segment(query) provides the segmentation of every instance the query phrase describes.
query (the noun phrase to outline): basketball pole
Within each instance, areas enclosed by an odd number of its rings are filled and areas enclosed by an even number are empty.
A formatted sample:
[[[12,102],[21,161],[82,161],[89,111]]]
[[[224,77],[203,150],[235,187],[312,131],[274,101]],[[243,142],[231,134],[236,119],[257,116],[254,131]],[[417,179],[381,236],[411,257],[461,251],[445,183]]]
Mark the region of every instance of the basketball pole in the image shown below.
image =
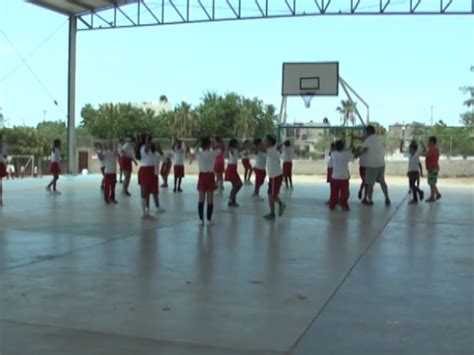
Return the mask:
[[[282,124],[286,124],[287,112],[286,114],[287,108],[287,96],[282,96],[282,99],[280,111],[278,126],[278,134],[277,138],[280,143],[283,139],[286,139],[286,129],[282,130],[281,127]]]
[[[76,143],[75,120],[76,81],[76,48],[77,26],[77,18],[74,16],[69,16],[69,37],[68,60],[68,85],[67,132],[68,162],[67,170],[69,174],[77,174],[76,153]]]
[[[367,111],[366,121],[365,124],[356,106],[355,109],[356,113],[363,125],[369,124],[370,120],[369,115],[370,117],[370,109],[368,104],[351,86],[341,77],[339,77],[339,81],[341,85],[341,86],[348,97],[353,103],[354,101],[349,93],[349,91],[353,93],[356,98],[366,107]]]

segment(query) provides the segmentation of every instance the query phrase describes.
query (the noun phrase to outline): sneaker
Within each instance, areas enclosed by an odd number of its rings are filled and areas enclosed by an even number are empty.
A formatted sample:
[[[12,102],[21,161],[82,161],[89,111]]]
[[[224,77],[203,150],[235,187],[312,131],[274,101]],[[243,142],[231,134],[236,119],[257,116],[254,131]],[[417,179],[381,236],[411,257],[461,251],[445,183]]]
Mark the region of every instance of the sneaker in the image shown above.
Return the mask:
[[[284,213],[286,208],[286,206],[284,203],[280,203],[279,206],[279,210],[278,214],[280,218]]]
[[[228,207],[239,207],[239,204],[237,202],[233,201],[229,201],[228,203]]]
[[[373,201],[366,200],[364,199],[361,203],[366,206],[372,206],[374,205]]]
[[[420,202],[421,201],[425,200],[424,199],[424,192],[420,190],[419,193]]]
[[[177,191],[180,193],[181,193],[184,191],[180,188],[179,187]]]
[[[161,184],[160,187],[163,188],[168,188],[168,185],[164,184]]]
[[[418,201],[413,199],[410,201],[409,201],[408,205],[409,203],[409,205],[418,204]]]
[[[173,192],[176,193],[177,191],[176,187],[175,189],[174,187]]]
[[[275,214],[271,213],[269,214],[264,216],[265,219],[270,220],[275,220]]]
[[[113,199],[110,201],[114,204],[118,204],[118,201],[114,199]]]
[[[166,210],[160,207],[157,207],[156,209],[156,213],[164,213],[165,211]]]
[[[442,195],[438,193],[436,197],[436,200],[440,200],[442,197]]]
[[[216,224],[211,220],[210,219],[207,223],[207,226],[210,227],[214,226]]]
[[[427,198],[425,202],[428,203],[432,203],[436,202],[436,200],[430,197],[428,200]]]
[[[202,227],[203,226],[205,225],[204,220],[200,220],[198,225]]]
[[[349,212],[350,211],[350,207],[348,206],[344,207],[342,207],[342,210],[345,212]]]
[[[130,197],[132,195],[127,191],[123,191],[123,194],[126,196]]]
[[[391,204],[391,202],[389,198],[386,198],[385,200],[385,204],[386,206],[390,206]]]
[[[361,200],[362,200],[362,190],[359,190],[358,195],[358,199]]]

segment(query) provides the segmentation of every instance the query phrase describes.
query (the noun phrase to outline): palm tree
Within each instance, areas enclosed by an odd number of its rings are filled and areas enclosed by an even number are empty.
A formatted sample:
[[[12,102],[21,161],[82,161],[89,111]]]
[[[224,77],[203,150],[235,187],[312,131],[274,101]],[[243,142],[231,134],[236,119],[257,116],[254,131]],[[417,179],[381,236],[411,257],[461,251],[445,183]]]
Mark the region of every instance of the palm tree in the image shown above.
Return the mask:
[[[234,128],[238,136],[244,138],[248,138],[253,137],[258,126],[258,120],[252,109],[251,105],[245,102],[244,102],[235,120]]]
[[[348,126],[350,122],[353,126],[355,124],[356,118],[355,114],[356,110],[356,103],[351,100],[341,100],[341,105],[335,110],[341,114],[341,121],[343,122],[343,126]]]
[[[171,117],[171,127],[174,138],[178,138],[191,137],[194,129],[196,125],[196,113],[192,109],[191,105],[185,102],[183,102],[176,107],[172,116]]]

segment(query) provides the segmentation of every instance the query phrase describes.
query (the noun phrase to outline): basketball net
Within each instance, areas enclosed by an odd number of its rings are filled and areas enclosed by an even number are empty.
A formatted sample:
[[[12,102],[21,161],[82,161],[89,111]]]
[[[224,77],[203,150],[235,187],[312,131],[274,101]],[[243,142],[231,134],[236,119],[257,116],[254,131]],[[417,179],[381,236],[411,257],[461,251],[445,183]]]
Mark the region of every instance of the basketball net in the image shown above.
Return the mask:
[[[301,95],[302,98],[304,102],[305,108],[310,108],[311,104],[311,102],[314,96],[312,95]]]

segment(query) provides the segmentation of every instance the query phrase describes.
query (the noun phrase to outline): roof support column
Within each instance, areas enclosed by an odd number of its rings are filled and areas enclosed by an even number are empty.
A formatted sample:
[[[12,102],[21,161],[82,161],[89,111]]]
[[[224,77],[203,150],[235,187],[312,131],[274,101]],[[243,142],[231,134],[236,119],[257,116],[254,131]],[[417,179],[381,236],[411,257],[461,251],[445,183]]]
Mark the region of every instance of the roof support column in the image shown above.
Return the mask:
[[[77,155],[76,148],[75,114],[76,88],[76,47],[77,25],[77,18],[74,16],[69,16],[69,38],[68,61],[68,106],[67,111],[68,115],[67,120],[67,136],[68,158],[68,163],[67,172],[70,174],[76,174],[78,169],[76,155]]]

